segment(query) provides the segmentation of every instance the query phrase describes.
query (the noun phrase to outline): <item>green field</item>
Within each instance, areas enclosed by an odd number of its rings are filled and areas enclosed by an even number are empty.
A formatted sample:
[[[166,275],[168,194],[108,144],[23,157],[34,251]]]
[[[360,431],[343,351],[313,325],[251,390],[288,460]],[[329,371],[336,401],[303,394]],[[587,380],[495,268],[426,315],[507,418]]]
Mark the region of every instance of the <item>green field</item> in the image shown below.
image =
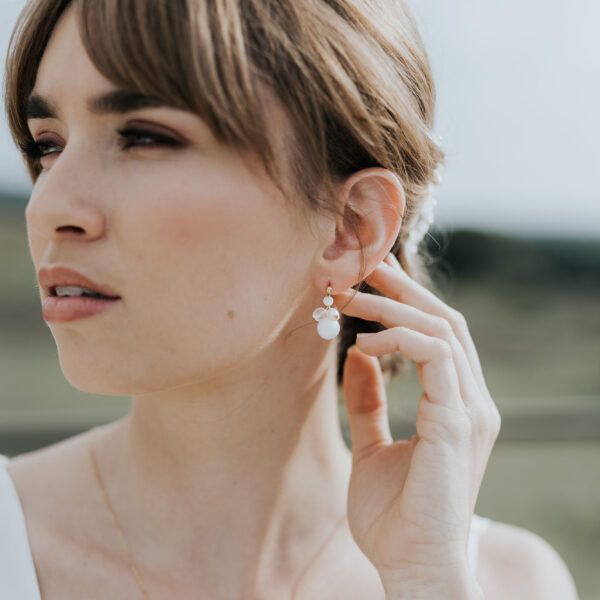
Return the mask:
[[[491,456],[476,508],[479,514],[531,529],[549,541],[561,554],[573,574],[582,600],[600,600],[600,437],[600,242],[573,240],[527,240],[468,231],[434,234],[433,250],[441,242],[436,259],[439,284],[446,302],[464,313],[481,359],[487,384],[502,416],[502,431]],[[128,409],[128,399],[88,395],[72,388],[61,375],[53,339],[41,316],[33,266],[29,258],[21,209],[0,208],[0,452],[9,455],[46,444],[122,415]],[[395,437],[411,435],[420,387],[413,367],[403,380],[393,382],[389,388],[391,422]],[[344,409],[340,405],[341,428],[347,433]]]

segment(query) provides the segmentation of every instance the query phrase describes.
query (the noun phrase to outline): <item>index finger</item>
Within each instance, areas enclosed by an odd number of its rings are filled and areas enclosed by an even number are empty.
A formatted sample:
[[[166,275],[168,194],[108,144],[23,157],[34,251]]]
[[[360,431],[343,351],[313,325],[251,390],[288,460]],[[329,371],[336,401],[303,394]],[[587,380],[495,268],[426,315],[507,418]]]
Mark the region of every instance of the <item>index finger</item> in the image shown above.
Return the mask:
[[[365,280],[368,284],[394,300],[411,305],[423,311],[443,318],[447,320],[464,350],[467,359],[474,376],[482,389],[486,388],[481,366],[476,348],[472,339],[465,319],[462,314],[445,303],[432,292],[410,277],[402,268],[393,255],[389,254],[391,261],[395,266],[391,266],[388,262],[382,261],[370,274]]]

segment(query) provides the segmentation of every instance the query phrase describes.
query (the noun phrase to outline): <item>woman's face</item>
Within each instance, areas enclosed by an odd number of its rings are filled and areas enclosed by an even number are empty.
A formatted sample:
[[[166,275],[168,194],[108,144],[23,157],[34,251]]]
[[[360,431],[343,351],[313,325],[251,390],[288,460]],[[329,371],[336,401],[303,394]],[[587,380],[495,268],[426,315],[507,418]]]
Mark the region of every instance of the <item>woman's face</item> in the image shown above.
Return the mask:
[[[82,46],[72,9],[68,9],[57,25],[41,61],[33,92],[53,108],[48,119],[38,112],[28,122],[34,141],[44,142],[43,171],[37,180],[26,211],[29,242],[35,268],[65,265],[114,290],[120,298],[99,314],[66,322],[48,322],[56,342],[63,371],[73,385],[88,392],[121,395],[141,394],[199,382],[223,372],[258,354],[300,324],[310,321],[313,305],[300,308],[300,301],[316,291],[311,288],[311,264],[320,246],[310,228],[291,207],[255,159],[244,160],[239,153],[218,143],[202,120],[192,113],[167,107],[150,107],[127,112],[90,111],[89,101],[117,88],[97,71]]]

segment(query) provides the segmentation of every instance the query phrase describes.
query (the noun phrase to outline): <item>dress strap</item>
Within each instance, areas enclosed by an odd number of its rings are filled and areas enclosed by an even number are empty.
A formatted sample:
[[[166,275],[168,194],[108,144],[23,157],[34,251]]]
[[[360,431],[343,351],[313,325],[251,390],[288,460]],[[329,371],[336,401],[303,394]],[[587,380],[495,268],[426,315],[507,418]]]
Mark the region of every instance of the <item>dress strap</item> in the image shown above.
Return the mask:
[[[38,583],[23,512],[21,503],[12,479],[6,467],[10,459],[0,453],[0,598],[26,600],[41,600],[41,595]]]
[[[492,519],[475,514],[473,514],[469,536],[468,545],[468,554],[469,562],[472,574],[476,575],[479,555],[479,547],[481,538],[492,522]]]

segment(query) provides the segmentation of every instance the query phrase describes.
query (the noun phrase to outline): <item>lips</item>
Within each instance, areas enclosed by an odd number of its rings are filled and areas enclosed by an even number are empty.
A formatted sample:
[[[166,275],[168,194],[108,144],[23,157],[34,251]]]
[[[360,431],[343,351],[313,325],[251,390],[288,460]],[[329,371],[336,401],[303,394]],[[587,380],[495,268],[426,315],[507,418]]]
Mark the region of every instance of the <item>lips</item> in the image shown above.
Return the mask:
[[[70,268],[62,266],[56,266],[51,268],[43,267],[38,271],[38,280],[44,291],[47,296],[56,296],[55,289],[58,286],[81,286],[89,289],[110,299],[117,299],[121,297],[108,285],[99,283]]]

